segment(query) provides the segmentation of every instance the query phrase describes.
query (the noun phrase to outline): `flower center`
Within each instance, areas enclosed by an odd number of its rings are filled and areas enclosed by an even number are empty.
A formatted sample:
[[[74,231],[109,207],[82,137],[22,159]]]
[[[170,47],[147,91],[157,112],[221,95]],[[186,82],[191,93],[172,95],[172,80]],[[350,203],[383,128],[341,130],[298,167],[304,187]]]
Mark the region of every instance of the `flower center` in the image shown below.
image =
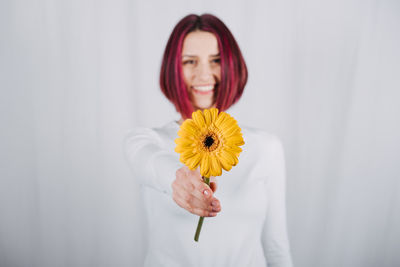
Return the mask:
[[[214,132],[210,131],[203,135],[203,137],[199,140],[202,140],[202,149],[206,151],[211,152],[217,149],[219,145],[220,141],[218,138],[217,134]]]
[[[208,148],[211,147],[214,142],[214,138],[213,140],[212,136],[207,136],[204,141],[204,145]]]

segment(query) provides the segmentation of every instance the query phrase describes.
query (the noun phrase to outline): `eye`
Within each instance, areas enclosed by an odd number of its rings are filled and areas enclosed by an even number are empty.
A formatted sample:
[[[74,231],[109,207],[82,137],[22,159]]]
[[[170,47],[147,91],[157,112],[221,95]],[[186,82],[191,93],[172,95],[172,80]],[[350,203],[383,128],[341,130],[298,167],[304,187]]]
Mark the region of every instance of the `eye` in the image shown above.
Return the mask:
[[[212,63],[220,63],[221,59],[220,61],[220,58],[216,58],[212,60]]]
[[[195,60],[185,60],[183,63],[184,65],[191,64],[195,64]]]

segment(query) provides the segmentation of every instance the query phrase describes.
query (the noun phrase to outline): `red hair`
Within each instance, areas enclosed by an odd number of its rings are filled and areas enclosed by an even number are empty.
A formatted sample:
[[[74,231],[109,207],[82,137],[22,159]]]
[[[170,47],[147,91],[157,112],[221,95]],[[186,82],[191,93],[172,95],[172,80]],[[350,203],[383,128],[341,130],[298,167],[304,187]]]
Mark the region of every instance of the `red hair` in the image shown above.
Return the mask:
[[[210,14],[204,14],[200,16],[192,14],[180,20],[173,30],[170,36],[163,56],[160,74],[160,86],[163,93],[174,105],[177,111],[181,114],[184,119],[189,118],[194,110],[187,91],[183,77],[182,68],[182,61],[181,57],[184,38],[191,32],[198,30],[213,33],[217,38],[221,61],[221,77],[220,86],[216,98],[216,107],[221,111],[225,111],[240,99],[247,81],[248,74],[246,65],[239,47],[232,34],[223,22],[216,17]]]

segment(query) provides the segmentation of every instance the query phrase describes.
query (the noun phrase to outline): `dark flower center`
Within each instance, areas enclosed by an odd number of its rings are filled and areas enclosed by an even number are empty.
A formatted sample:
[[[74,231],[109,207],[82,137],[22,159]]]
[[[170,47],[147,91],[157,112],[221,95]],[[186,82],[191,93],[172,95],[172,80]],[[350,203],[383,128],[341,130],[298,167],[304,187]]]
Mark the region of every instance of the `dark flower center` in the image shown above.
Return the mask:
[[[213,140],[212,136],[207,136],[204,140],[204,145],[208,148],[212,146],[214,142],[214,138]]]

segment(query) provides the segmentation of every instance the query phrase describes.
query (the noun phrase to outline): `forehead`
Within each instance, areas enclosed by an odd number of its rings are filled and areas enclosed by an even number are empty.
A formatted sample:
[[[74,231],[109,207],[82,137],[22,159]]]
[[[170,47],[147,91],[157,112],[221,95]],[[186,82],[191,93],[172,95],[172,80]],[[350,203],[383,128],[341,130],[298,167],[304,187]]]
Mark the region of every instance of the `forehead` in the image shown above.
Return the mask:
[[[219,52],[217,39],[213,33],[202,31],[195,31],[188,34],[185,38],[183,44],[182,54],[185,55],[205,55],[203,54],[214,55]]]

